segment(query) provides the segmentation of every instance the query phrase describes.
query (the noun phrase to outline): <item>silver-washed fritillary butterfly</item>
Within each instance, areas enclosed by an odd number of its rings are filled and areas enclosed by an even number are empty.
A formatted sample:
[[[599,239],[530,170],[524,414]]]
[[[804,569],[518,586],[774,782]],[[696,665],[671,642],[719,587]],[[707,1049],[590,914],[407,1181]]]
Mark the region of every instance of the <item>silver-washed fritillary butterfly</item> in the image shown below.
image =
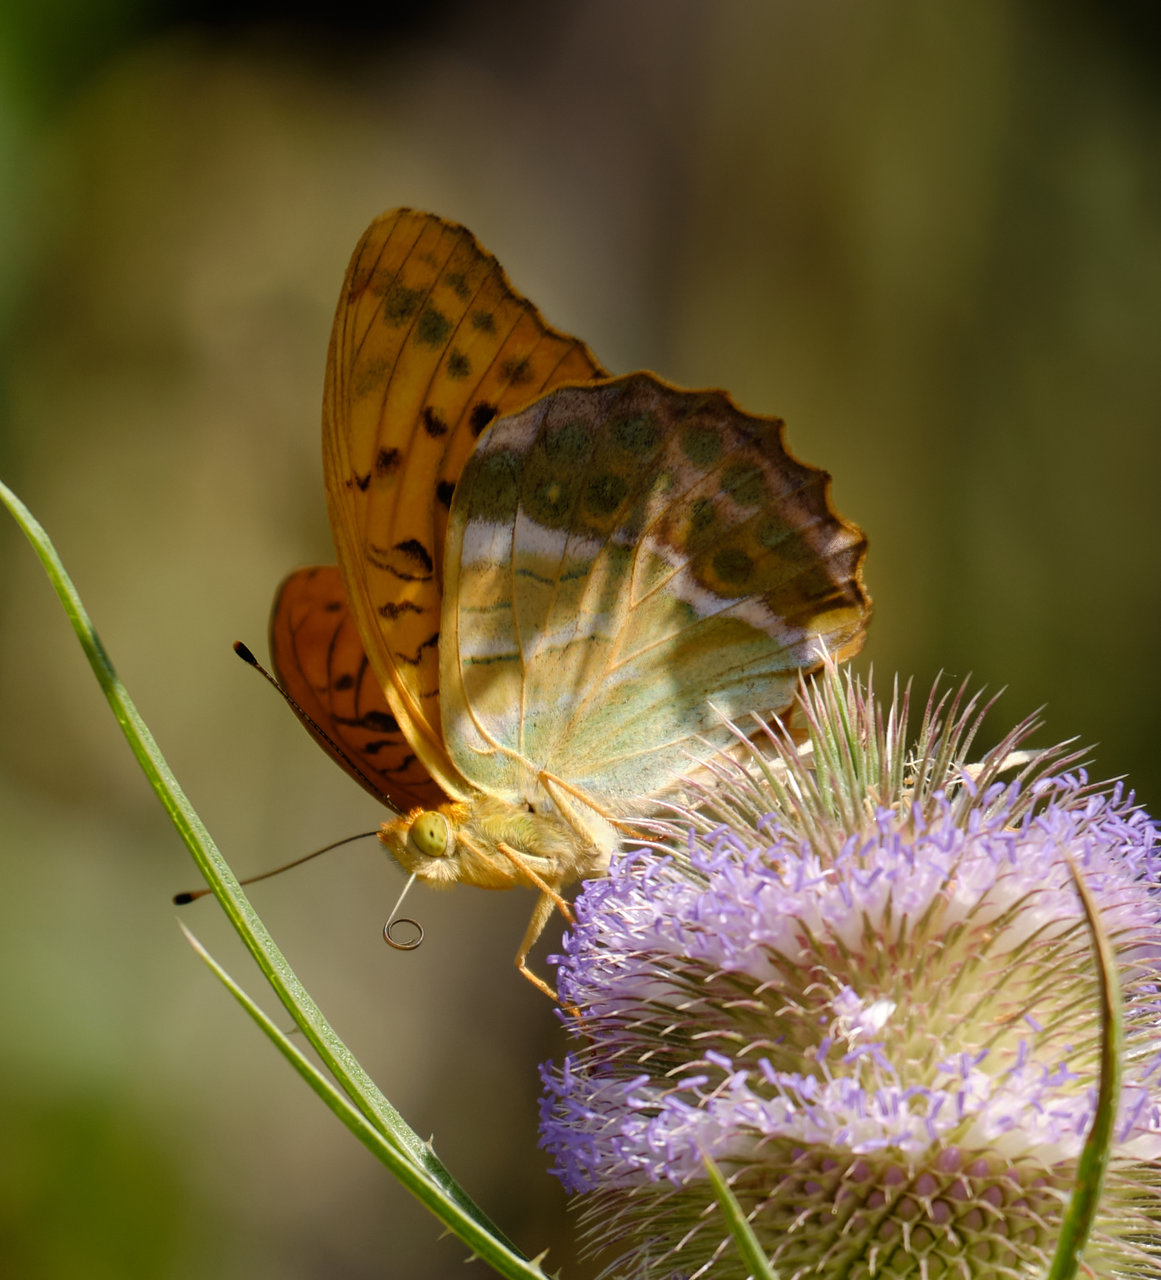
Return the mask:
[[[353,254],[338,307],[328,359],[323,430],[326,489],[339,566],[299,570],[280,588],[271,621],[271,651],[279,680],[324,732],[314,736],[353,776],[399,815],[384,823],[379,837],[404,867],[432,885],[531,886],[541,894],[516,959],[522,973],[551,993],[526,966],[527,955],[568,883],[603,873],[623,831],[729,735],[722,718],[788,708],[799,673],[858,651],[870,609],[860,576],[866,539],[829,506],[827,473],[797,462],[783,449],[781,421],[744,414],[720,391],[682,391],[645,372],[611,379],[582,343],[549,327],[465,228],[410,210],[397,210],[374,221]]]

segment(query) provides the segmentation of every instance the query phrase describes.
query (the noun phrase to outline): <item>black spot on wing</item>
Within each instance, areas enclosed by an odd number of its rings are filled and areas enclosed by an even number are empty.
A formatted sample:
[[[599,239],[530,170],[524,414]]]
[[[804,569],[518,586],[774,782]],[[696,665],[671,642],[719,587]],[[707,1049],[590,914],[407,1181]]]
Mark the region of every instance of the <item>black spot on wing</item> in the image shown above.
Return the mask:
[[[437,484],[436,493],[437,500],[446,508],[450,509],[450,505],[454,492],[455,486],[452,481],[442,480]]]
[[[378,709],[372,709],[359,716],[351,717],[335,717],[335,723],[345,726],[365,729],[372,732],[387,734],[397,734],[401,731],[398,723],[393,715]]]
[[[375,465],[375,473],[381,476],[389,474],[397,469],[401,462],[401,454],[399,450],[394,448],[381,448],[376,456]]]
[[[470,416],[470,425],[473,435],[478,437],[495,417],[497,413],[497,406],[483,402],[473,405]]]
[[[410,319],[415,315],[425,295],[423,289],[409,289],[399,284],[388,289],[383,303],[383,316],[387,323],[397,326]]]
[[[436,631],[419,645],[413,656],[399,651],[396,656],[403,662],[417,666],[421,661],[425,649],[438,647],[439,637],[440,632]]]
[[[447,339],[452,330],[452,324],[448,317],[434,307],[429,305],[420,316],[415,329],[416,341],[424,345],[439,346]]]
[[[430,556],[419,542],[411,540],[388,550],[369,541],[364,544],[366,559],[378,569],[388,573],[405,582],[428,581],[432,577]],[[408,564],[406,568],[400,565],[401,560]],[[418,572],[410,571],[417,568]]]
[[[503,361],[500,367],[500,373],[516,386],[523,385],[531,381],[533,374],[530,362],[526,358],[520,359],[509,358]]]
[[[425,406],[422,415],[424,429],[431,438],[440,438],[448,432],[448,425],[440,411],[430,406]]]
[[[399,724],[394,716],[381,710],[376,709],[368,711],[358,719],[358,723],[363,727],[383,733],[399,733]]]
[[[469,296],[470,290],[466,277],[463,272],[450,272],[444,276],[444,281],[461,299],[465,299]]]
[[[378,611],[381,616],[394,620],[406,613],[422,613],[423,609],[411,601],[406,600],[399,602],[387,602],[380,606]]]
[[[434,563],[430,554],[420,541],[416,539],[409,539],[403,542],[396,544],[394,549],[418,566],[423,568],[429,574],[433,571]]]

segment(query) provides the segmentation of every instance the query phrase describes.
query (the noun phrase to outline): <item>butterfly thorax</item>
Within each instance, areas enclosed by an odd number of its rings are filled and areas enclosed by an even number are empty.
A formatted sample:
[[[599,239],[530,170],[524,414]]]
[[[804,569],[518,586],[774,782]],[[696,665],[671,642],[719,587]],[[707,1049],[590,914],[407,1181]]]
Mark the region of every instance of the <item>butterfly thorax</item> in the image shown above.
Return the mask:
[[[463,882],[488,889],[505,889],[520,886],[543,889],[546,885],[556,890],[577,880],[606,874],[611,852],[578,832],[559,815],[548,810],[537,811],[480,792],[464,802],[451,802],[430,810],[417,809],[382,826],[378,836],[405,869],[437,888]]]

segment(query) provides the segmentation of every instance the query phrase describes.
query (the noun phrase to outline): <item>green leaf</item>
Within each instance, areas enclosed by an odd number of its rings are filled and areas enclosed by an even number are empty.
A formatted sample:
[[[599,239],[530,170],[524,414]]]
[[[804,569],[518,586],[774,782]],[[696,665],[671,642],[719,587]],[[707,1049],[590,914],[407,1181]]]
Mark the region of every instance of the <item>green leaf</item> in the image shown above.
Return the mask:
[[[83,650],[137,760],[212,891],[278,997],[336,1081],[350,1107],[341,1117],[354,1132],[353,1115],[361,1122],[357,1135],[370,1146],[369,1134],[376,1134],[376,1153],[449,1228],[505,1276],[543,1278],[544,1272],[526,1259],[461,1188],[429,1146],[404,1122],[330,1025],[279,950],[175,778],[115,670],[77,592],[45,531],[18,498],[0,481],[0,498],[32,544],[63,606]],[[264,1028],[264,1017],[231,983],[226,983]],[[326,1100],[334,1111],[334,1094]]]

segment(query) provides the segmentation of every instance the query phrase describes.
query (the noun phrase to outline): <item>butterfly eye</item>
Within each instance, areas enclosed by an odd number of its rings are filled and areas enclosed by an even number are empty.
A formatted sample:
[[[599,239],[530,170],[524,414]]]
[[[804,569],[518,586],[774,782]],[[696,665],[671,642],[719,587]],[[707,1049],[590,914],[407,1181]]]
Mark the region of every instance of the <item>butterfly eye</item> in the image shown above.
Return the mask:
[[[421,854],[430,857],[444,857],[450,855],[454,842],[451,825],[446,816],[436,811],[426,811],[417,815],[410,825],[407,841]]]

